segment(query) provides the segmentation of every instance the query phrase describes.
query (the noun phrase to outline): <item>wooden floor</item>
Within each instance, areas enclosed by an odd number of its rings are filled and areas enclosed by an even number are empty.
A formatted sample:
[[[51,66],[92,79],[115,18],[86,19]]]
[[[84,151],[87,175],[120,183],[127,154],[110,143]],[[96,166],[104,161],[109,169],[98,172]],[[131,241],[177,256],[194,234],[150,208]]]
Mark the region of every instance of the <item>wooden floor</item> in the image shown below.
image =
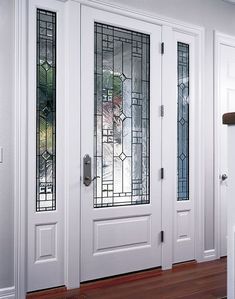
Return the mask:
[[[80,289],[66,291],[65,288],[61,288],[42,292],[29,294],[26,298],[55,299],[140,299],[171,299],[175,298],[188,299],[206,299],[223,298],[226,294],[226,259],[225,258],[215,261],[197,264],[195,262],[174,266],[172,270],[162,271],[159,269],[145,271],[116,277],[89,283],[83,283]]]

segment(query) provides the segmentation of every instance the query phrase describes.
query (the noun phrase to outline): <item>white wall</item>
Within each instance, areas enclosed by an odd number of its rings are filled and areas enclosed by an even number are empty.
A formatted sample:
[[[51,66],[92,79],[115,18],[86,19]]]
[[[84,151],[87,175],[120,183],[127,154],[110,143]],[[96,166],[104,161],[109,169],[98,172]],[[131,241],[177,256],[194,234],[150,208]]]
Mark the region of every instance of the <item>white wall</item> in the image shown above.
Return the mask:
[[[0,289],[14,286],[14,220],[13,192],[14,190],[14,164],[13,139],[14,135],[13,128],[14,124],[13,109],[14,75],[13,77],[14,57],[14,0],[0,0],[0,146],[3,146],[4,152],[3,163],[0,163]]]
[[[205,250],[214,249],[214,206],[213,183],[213,30],[217,30],[231,35],[235,35],[235,5],[218,0],[134,0],[104,0],[104,2],[125,5],[136,8],[141,11],[146,11],[152,14],[156,13],[156,14],[202,26],[206,29],[205,58],[205,102],[204,104],[206,117],[205,134],[205,184],[206,188],[205,193],[206,200],[205,235]]]

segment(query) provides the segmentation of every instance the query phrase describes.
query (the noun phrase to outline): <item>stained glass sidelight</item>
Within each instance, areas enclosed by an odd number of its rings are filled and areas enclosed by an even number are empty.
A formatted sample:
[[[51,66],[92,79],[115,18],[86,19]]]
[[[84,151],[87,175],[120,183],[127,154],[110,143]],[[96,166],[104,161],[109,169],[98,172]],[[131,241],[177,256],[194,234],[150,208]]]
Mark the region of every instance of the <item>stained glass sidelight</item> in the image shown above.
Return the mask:
[[[140,33],[98,23],[95,24],[95,119],[94,142],[95,146],[94,150],[95,154],[94,159],[94,174],[98,177],[94,182],[94,207],[100,207],[145,204],[150,203],[149,184],[149,104],[150,100],[149,96],[150,76],[149,72],[150,58],[150,36],[145,34]]]
[[[178,201],[189,200],[189,45],[184,43],[178,42],[177,53],[178,51],[178,120],[178,150],[177,154],[178,166]]]
[[[36,175],[37,179],[36,190],[36,211],[50,211],[56,209],[56,131],[56,51],[56,13],[40,9],[37,9],[37,90],[37,94],[36,98],[37,102],[37,120],[36,124],[37,128],[36,136],[36,152],[37,156],[36,161]]]

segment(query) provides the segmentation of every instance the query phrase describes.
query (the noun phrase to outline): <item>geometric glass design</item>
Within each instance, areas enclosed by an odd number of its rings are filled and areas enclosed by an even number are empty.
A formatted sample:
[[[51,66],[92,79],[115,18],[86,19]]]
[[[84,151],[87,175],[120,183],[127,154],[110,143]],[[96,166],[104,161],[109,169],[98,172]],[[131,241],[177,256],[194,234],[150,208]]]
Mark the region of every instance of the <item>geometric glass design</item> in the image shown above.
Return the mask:
[[[178,188],[178,201],[189,200],[189,45],[184,43],[178,42],[177,46],[178,66],[178,102],[177,125],[177,156]]]
[[[94,108],[94,175],[98,177],[94,182],[94,208],[129,205],[150,204],[150,175],[149,156],[150,158],[149,138],[150,134],[149,130],[150,78],[150,36],[145,34],[103,24],[95,23],[95,72],[94,76],[95,82],[94,99],[95,103]]]
[[[56,13],[40,9],[37,9],[37,49],[36,53],[37,61],[37,85],[36,104],[37,108],[36,115],[36,179],[36,212],[56,210]]]

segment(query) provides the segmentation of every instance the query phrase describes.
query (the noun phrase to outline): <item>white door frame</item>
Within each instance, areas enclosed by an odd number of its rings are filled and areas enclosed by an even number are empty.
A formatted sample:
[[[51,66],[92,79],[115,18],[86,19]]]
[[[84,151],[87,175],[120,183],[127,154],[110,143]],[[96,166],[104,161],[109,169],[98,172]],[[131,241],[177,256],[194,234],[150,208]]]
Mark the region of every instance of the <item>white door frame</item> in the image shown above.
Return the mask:
[[[172,54],[166,50],[171,48],[173,37],[173,31],[178,31],[195,37],[198,51],[198,111],[203,112],[202,101],[204,88],[202,84],[204,75],[204,29],[194,25],[163,17],[147,14],[124,7],[108,4],[98,0],[77,0],[73,1],[65,1],[65,11],[67,15],[66,28],[67,35],[66,40],[66,79],[67,85],[65,97],[70,100],[66,110],[66,130],[76,127],[77,136],[74,136],[74,128],[66,137],[67,142],[66,151],[69,157],[66,162],[66,176],[65,189],[67,193],[65,207],[65,285],[69,288],[79,287],[80,275],[80,219],[76,216],[80,214],[80,161],[76,158],[80,156],[80,120],[68,115],[78,116],[80,112],[80,104],[77,100],[80,96],[80,24],[78,20],[80,16],[80,5],[86,5],[160,25],[162,26],[162,38],[165,43],[166,51],[162,61],[162,81],[168,79],[167,75],[172,65]],[[27,136],[26,132],[27,124],[27,46],[27,0],[16,0],[15,9],[15,128],[15,229],[15,280],[16,298],[24,298],[26,287],[26,233],[27,177]],[[172,217],[168,217],[174,212],[169,210],[172,204],[172,193],[167,186],[175,184],[174,176],[168,176],[172,171],[172,152],[165,141],[163,147],[162,162],[165,168],[166,178],[162,184],[162,195],[164,199],[162,209],[162,225],[167,243],[163,244],[162,259],[162,269],[168,269],[172,267]],[[195,129],[198,142],[197,155],[196,187],[198,191],[195,208],[195,218],[200,219],[195,235],[196,243],[196,260],[199,262],[204,260],[204,194],[203,131],[202,119],[197,122]],[[162,88],[162,100],[169,109],[172,92],[164,82]],[[170,108],[164,119],[163,124],[171,120]],[[68,29],[77,27],[79,34],[75,35]],[[163,134],[169,134],[169,128],[163,126]],[[76,148],[71,146],[71,142],[75,142]],[[78,231],[73,230],[74,226],[78,227]]]
[[[220,72],[220,48],[222,45],[234,47],[235,49],[235,36],[231,36],[214,30],[214,106],[215,104],[214,113],[214,187],[215,209],[215,215],[214,213],[215,221],[215,254],[217,258],[221,257],[220,247],[221,241],[221,224],[220,201],[220,182],[219,178],[220,174],[220,152],[221,126],[222,122],[221,113],[221,109],[219,96],[220,92],[220,82],[219,78]]]

